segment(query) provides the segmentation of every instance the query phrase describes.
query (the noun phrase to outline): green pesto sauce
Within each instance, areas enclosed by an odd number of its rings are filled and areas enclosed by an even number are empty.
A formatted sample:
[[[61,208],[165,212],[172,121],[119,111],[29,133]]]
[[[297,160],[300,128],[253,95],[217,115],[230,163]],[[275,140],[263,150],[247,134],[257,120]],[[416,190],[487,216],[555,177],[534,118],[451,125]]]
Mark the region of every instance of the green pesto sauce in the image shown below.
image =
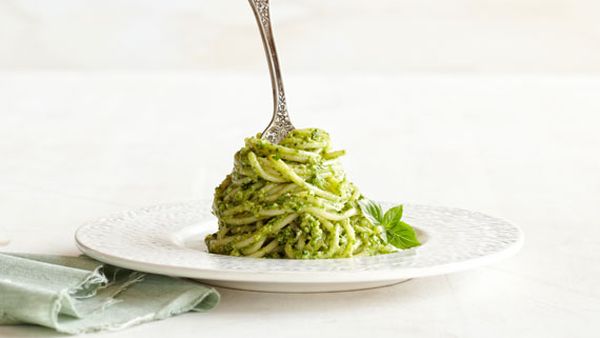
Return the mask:
[[[245,139],[245,146],[234,155],[234,169],[215,190],[213,213],[219,218],[219,232],[206,237],[206,241],[210,252],[237,256],[304,259],[352,257],[358,255],[372,255],[397,251],[386,242],[385,235],[378,226],[372,225],[361,213],[357,203],[362,196],[355,186],[348,180],[338,161],[345,151],[331,151],[329,135],[321,129],[310,128],[293,130],[278,145],[259,138],[261,134]],[[257,162],[253,164],[249,156],[255,156]]]

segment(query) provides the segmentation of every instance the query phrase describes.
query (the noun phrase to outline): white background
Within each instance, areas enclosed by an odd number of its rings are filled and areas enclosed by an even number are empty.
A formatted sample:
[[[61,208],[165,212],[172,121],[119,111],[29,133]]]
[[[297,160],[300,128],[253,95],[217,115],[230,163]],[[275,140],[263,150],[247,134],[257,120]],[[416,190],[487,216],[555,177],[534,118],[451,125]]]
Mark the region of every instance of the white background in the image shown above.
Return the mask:
[[[223,290],[220,307],[206,314],[190,314],[112,334],[116,337],[198,337],[256,336],[271,332],[280,336],[303,337],[314,332],[329,336],[494,337],[596,337],[600,331],[600,222],[597,214],[600,201],[600,10],[597,2],[577,0],[441,1],[272,0],[277,39],[292,118],[298,127],[318,126],[330,131],[335,146],[348,150],[344,164],[351,178],[367,196],[383,200],[444,205],[474,209],[509,219],[524,228],[527,243],[516,257],[490,267],[444,276],[419,279],[393,287],[353,293],[317,295],[276,295]],[[2,250],[56,254],[78,254],[71,237],[78,225],[93,218],[151,204],[211,197],[213,188],[231,168],[233,154],[242,144],[242,139],[263,129],[271,112],[269,83],[260,38],[246,1],[0,1],[0,239],[11,240]],[[49,330],[32,327],[0,327],[0,337],[47,337],[57,335]]]
[[[274,5],[277,40],[286,72],[351,73],[455,72],[498,73],[512,72],[595,73],[600,72],[600,27],[598,16],[600,5],[594,0],[378,0],[369,1],[348,0],[277,0]],[[44,69],[105,70],[158,69],[244,71],[264,71],[262,49],[257,40],[255,24],[246,0],[173,0],[169,1],[119,0],[2,0],[0,4],[0,69]]]

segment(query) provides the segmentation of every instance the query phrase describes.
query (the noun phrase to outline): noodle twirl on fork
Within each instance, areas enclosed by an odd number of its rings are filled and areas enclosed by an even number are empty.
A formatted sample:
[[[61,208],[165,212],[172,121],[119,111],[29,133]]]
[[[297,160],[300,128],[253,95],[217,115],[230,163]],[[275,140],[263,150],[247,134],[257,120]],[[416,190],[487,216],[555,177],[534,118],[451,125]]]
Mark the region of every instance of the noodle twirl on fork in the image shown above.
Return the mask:
[[[246,139],[244,147],[236,153],[233,172],[216,189],[212,211],[219,219],[219,231],[206,237],[206,242],[210,252],[238,256],[305,259],[309,258],[337,258],[388,253],[399,250],[387,241],[385,227],[370,221],[362,212],[358,202],[362,197],[358,190],[347,178],[338,160],[345,151],[331,151],[329,136],[325,131],[318,129],[297,129],[292,131],[278,144],[273,144],[257,136]]]

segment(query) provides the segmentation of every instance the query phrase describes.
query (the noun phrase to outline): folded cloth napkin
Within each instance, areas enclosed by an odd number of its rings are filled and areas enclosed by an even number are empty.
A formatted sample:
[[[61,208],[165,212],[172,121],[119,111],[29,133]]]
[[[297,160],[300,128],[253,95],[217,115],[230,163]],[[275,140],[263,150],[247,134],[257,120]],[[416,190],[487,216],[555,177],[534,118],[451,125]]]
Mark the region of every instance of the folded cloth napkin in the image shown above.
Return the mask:
[[[165,276],[141,273],[104,264],[85,256],[74,257],[0,253],[0,325],[24,323],[36,324],[52,328],[60,332],[72,334],[104,330],[118,330],[148,321],[164,319],[188,311],[206,311],[216,306],[219,301],[219,295],[216,290],[188,280]]]

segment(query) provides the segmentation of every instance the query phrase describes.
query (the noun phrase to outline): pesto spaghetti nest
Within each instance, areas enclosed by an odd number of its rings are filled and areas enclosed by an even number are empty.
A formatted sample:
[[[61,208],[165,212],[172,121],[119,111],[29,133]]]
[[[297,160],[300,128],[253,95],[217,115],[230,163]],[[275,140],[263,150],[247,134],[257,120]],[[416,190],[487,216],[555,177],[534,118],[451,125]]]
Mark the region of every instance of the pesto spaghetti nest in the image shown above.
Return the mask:
[[[209,252],[237,256],[302,259],[321,258],[339,258],[396,252],[397,248],[387,242],[385,228],[368,220],[359,207],[359,201],[362,197],[357,188],[347,179],[338,159],[345,151],[331,151],[329,135],[321,129],[296,129],[291,132],[277,145],[260,138],[260,134],[246,139],[244,147],[235,154],[233,172],[216,188],[212,212],[218,217],[219,231],[205,238]]]

